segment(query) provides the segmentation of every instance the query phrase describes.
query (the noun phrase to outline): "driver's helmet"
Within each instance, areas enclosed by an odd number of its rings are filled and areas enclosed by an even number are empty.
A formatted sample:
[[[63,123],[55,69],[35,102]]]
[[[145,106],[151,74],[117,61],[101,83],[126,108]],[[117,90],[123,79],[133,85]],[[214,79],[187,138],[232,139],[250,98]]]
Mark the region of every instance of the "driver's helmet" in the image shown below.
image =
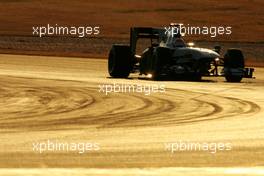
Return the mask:
[[[179,29],[180,29],[180,24],[176,23],[171,23],[170,26],[176,28],[178,28],[178,30],[175,29],[174,32],[172,31],[169,33],[168,32],[167,38],[168,36],[166,44],[168,47],[176,48],[174,47],[185,47],[186,45],[185,41],[183,40],[181,36],[182,36]],[[177,32],[179,33],[174,33],[176,32]],[[173,32],[173,34],[171,33]]]
[[[173,28],[174,28],[174,35],[172,36],[179,38],[183,35],[181,35],[180,26],[183,24],[175,23],[170,23],[170,27]]]
[[[185,41],[181,38],[175,37],[174,36],[171,42],[172,42],[172,47],[185,47],[186,45]]]

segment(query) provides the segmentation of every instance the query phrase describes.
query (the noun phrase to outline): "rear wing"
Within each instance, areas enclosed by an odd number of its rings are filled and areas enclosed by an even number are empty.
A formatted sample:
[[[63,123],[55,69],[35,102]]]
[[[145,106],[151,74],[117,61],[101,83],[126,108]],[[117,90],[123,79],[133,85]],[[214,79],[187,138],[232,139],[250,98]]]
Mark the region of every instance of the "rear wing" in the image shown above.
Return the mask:
[[[134,27],[130,29],[130,43],[131,51],[132,55],[135,55],[136,51],[137,40],[140,38],[148,38],[152,40],[152,39],[156,39],[160,42],[165,36],[165,29],[160,28],[142,27]]]

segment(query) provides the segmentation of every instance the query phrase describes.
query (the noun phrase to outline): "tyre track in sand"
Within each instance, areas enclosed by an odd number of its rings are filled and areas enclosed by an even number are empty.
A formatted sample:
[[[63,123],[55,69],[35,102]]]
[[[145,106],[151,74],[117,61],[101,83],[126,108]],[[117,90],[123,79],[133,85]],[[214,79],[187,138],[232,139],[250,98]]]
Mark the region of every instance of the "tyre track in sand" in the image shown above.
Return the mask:
[[[78,83],[77,86],[75,82],[52,80],[45,80],[45,84],[39,82],[39,79],[32,79],[7,77],[2,78],[0,96],[1,100],[0,105],[1,118],[0,116],[0,128],[10,131],[64,130],[66,129],[85,128],[88,126],[93,126],[97,128],[136,127],[178,125],[219,119],[223,118],[240,117],[259,112],[261,108],[256,103],[232,97],[228,97],[206,93],[201,93],[178,89],[169,89],[164,93],[145,95],[138,93],[122,93],[106,95],[99,92],[96,84],[93,82]]]

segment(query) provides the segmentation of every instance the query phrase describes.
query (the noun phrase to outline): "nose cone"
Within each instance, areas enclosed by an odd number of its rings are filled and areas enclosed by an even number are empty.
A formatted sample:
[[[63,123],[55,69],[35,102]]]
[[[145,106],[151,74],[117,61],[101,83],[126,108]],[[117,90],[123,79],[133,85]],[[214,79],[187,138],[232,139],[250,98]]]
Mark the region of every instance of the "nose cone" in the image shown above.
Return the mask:
[[[209,57],[216,58],[221,56],[216,52],[212,50],[208,49],[200,48],[199,49],[201,52],[202,57]]]
[[[208,49],[201,48],[185,47],[181,47],[183,48],[179,48],[175,50],[174,55],[177,56],[182,56],[191,55],[193,59],[194,58],[196,59],[205,58],[216,58],[221,56],[216,52],[212,50]]]

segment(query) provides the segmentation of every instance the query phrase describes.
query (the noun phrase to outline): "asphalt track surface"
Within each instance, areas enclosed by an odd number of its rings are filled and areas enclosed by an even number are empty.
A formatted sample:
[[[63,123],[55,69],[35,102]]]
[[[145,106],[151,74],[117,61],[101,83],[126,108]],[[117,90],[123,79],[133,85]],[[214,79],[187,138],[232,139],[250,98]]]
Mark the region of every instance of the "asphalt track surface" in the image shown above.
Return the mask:
[[[256,79],[245,79],[240,83],[226,83],[223,78],[203,78],[203,82],[167,81],[158,82],[139,79],[137,75],[131,75],[131,79],[116,79],[108,78],[106,61],[98,59],[8,55],[0,55],[0,131],[1,135],[0,146],[0,175],[103,175],[230,175],[264,175],[264,69],[256,68]],[[33,144],[48,141],[67,143],[79,143],[84,142],[95,143],[100,146],[99,150],[91,150],[81,154],[75,151],[45,151],[41,153],[33,149]],[[231,150],[213,152],[207,151],[177,151],[173,153],[165,148],[166,144],[177,141],[203,143],[228,143],[233,146]],[[161,85],[165,86],[165,92],[156,92],[149,95],[139,92],[123,92],[106,94],[100,90],[100,86],[109,84],[130,85]]]

